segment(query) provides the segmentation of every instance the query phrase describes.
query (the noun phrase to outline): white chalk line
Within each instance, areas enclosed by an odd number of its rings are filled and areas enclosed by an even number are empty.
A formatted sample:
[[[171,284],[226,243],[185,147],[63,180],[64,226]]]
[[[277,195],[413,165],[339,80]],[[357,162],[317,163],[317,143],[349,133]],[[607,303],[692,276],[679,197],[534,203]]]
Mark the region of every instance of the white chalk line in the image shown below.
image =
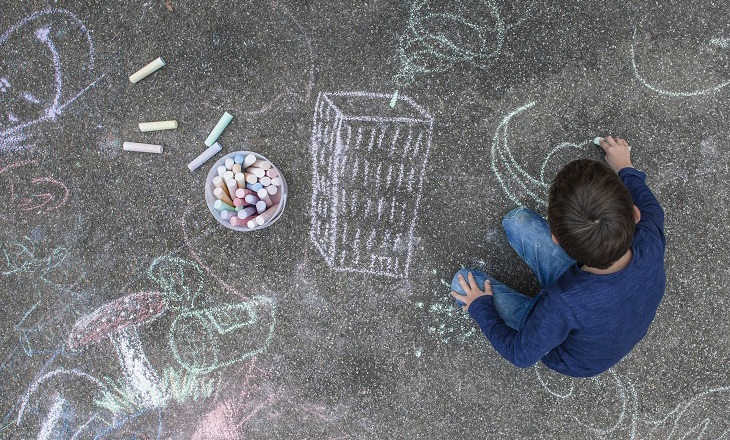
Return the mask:
[[[533,107],[537,103],[533,101],[517,108],[504,117],[495,132],[491,147],[491,169],[505,193],[517,206],[524,206],[524,201],[518,198],[514,191],[514,186],[540,206],[547,206],[547,201],[545,196],[550,184],[545,175],[546,168],[554,155],[563,150],[571,148],[580,149],[592,141],[586,140],[579,143],[564,142],[552,148],[541,165],[539,178],[534,177],[523,168],[514,157],[510,149],[508,128],[512,118]]]
[[[637,65],[635,51],[637,31],[637,27],[634,27],[633,36],[630,52],[630,57],[633,71],[636,78],[642,85],[656,93],[672,97],[691,97],[703,95],[718,91],[729,85],[730,85],[730,79],[718,85],[699,90],[684,92],[679,92],[663,89],[650,84],[640,73]]]
[[[680,402],[674,409],[664,416],[657,420],[649,420],[638,413],[638,401],[639,397],[633,384],[629,380],[610,369],[607,373],[610,377],[621,403],[621,408],[618,415],[617,421],[613,426],[601,429],[584,422],[572,414],[570,415],[578,424],[597,435],[605,436],[612,433],[622,426],[628,415],[630,425],[629,430],[630,440],[639,440],[638,433],[638,427],[640,423],[652,426],[645,438],[654,438],[654,433],[668,421],[674,419],[669,426],[669,432],[664,438],[671,440],[681,427],[682,417],[699,401],[709,395],[730,392],[730,386],[709,388],[684,401]],[[539,366],[535,364],[534,369],[538,380],[546,392],[562,401],[572,396],[575,390],[576,379],[564,378],[570,381],[570,388],[566,393],[552,390],[539,371]],[[698,423],[693,424],[681,438],[686,440],[690,434],[696,434],[696,440],[709,440],[704,437],[710,422],[709,418],[705,418]],[[730,432],[728,428],[717,440],[724,438]],[[600,384],[601,378],[592,378],[595,384]],[[728,405],[724,408],[727,412]],[[730,396],[727,399],[730,404]],[[699,426],[699,432],[695,432]]]
[[[536,191],[545,190],[545,185],[540,181],[532,177],[519,166],[512,155],[509,149],[507,135],[507,128],[512,118],[524,111],[534,106],[536,102],[531,102],[512,111],[502,120],[497,129],[493,138],[491,150],[492,155],[491,168],[507,196],[517,205],[522,206],[523,202],[516,197],[512,192],[505,181],[505,177],[500,170],[500,166],[505,168],[514,182],[523,188],[524,192],[540,205],[546,205],[544,198],[535,194]],[[521,175],[527,178],[527,182],[525,182],[518,177]],[[529,183],[536,187],[532,189],[528,187]]]
[[[86,380],[96,385],[103,390],[107,389],[106,385],[92,376],[78,369],[67,370],[62,368],[58,369],[45,374],[35,381],[21,398],[21,405],[19,409],[18,417],[16,423],[17,427],[21,425],[25,411],[27,405],[31,395],[35,393],[41,384],[48,380],[60,375],[66,375],[78,377]]]
[[[487,7],[495,26],[474,22],[458,14],[445,12],[441,13],[433,12],[428,0],[413,1],[410,11],[406,32],[399,40],[398,56],[403,66],[394,80],[397,89],[413,82],[417,74],[443,72],[460,62],[468,62],[480,69],[487,68],[490,61],[500,55],[505,42],[507,30],[522,23],[527,17],[520,17],[515,24],[507,24],[498,10],[496,2],[489,0],[482,0],[481,3]],[[454,22],[472,31],[480,40],[480,50],[488,46],[485,34],[495,34],[493,51],[487,53],[482,50],[476,51],[468,49],[450,39],[439,28],[432,32],[428,29],[427,23],[436,21]],[[398,90],[391,97],[390,106],[394,107],[398,97]],[[412,48],[421,44],[426,48]],[[527,16],[532,12],[528,9]]]
[[[32,126],[45,121],[55,121],[65,107],[71,104],[80,96],[96,84],[104,75],[99,77],[70,99],[65,102],[61,103],[63,91],[63,77],[61,67],[61,57],[49,35],[50,27],[41,27],[35,31],[35,35],[50,51],[54,69],[55,95],[53,101],[44,111],[44,115],[34,120],[14,126],[0,132],[0,151],[4,150],[21,148],[21,145],[27,136],[22,131]],[[95,61],[95,52],[93,40],[90,31],[76,15],[70,11],[63,9],[49,7],[43,10],[35,12],[12,25],[0,38],[0,46],[6,43],[11,36],[25,26],[40,18],[47,16],[61,15],[71,19],[85,37],[89,47],[89,70],[93,72]],[[31,102],[38,99],[28,92],[23,96]],[[19,122],[18,118],[10,117],[11,122]],[[3,83],[8,83],[7,78]]]
[[[37,30],[35,34],[38,39],[49,49],[53,61],[54,73],[54,77],[56,92],[51,107],[46,109],[46,116],[54,121],[58,113],[58,109],[63,87],[62,82],[63,75],[62,72],[60,56],[52,40],[49,38],[50,28],[44,27]]]
[[[57,395],[54,399],[52,406],[49,410],[47,415],[41,427],[41,429],[37,437],[38,440],[45,440],[49,439],[54,430],[55,426],[63,415],[64,409],[66,402],[64,399]]]
[[[135,392],[135,396],[148,408],[155,408],[163,405],[167,399],[160,386],[160,379],[144,353],[142,344],[135,327],[130,327],[109,335],[110,339],[118,357],[123,376],[125,380],[125,385],[130,387]]]

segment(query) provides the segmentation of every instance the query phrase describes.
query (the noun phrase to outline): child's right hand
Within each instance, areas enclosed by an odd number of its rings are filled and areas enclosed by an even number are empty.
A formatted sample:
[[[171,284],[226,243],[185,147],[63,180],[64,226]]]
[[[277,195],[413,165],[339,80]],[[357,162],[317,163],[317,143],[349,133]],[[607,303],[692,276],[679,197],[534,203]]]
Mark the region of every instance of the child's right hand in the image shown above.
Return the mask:
[[[617,172],[626,167],[633,167],[630,157],[630,148],[625,140],[618,138],[614,139],[611,135],[601,139],[600,143],[602,148],[606,154],[605,158],[610,167],[616,172]]]

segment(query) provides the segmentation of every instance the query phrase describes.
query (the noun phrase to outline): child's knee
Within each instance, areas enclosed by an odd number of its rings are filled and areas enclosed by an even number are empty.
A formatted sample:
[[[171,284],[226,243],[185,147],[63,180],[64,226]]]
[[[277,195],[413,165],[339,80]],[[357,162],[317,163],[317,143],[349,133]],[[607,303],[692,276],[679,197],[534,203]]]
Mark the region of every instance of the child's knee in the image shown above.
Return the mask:
[[[451,289],[461,293],[463,293],[459,279],[459,275],[463,276],[464,280],[468,280],[468,276],[469,272],[474,272],[468,269],[462,269],[458,271],[457,272],[452,279],[451,288]]]
[[[518,225],[527,221],[531,218],[530,212],[527,208],[519,207],[514,209],[505,215],[502,221],[502,226],[505,231],[514,230]]]

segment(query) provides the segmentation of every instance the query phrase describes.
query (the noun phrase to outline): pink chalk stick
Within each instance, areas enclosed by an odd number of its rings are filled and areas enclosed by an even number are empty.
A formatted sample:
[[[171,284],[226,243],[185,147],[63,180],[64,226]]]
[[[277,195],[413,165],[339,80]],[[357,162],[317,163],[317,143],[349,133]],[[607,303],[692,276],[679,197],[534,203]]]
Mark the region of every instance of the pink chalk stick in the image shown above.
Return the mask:
[[[274,178],[279,176],[279,174],[278,170],[274,168],[270,168],[270,169],[266,171],[266,176],[267,176],[273,179]]]
[[[235,227],[242,226],[246,224],[246,223],[242,218],[241,220],[238,216],[234,216],[230,218],[230,224]]]
[[[278,187],[273,185],[271,185],[265,188],[269,195],[271,196],[278,193]]]
[[[244,206],[246,203],[244,199],[240,198],[237,198],[233,199],[233,205],[236,207]]]

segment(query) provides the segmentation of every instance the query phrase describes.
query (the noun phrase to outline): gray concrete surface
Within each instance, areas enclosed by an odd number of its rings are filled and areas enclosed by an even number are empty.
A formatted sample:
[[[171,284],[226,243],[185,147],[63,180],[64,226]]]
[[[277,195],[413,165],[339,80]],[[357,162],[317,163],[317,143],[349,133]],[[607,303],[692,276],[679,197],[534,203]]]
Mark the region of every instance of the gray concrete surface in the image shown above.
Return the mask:
[[[730,436],[730,405],[727,219],[729,186],[730,8],[725,1],[534,1],[172,1],[170,12],[163,1],[3,1],[0,5],[0,291],[0,438],[229,439],[455,439],[718,439]],[[500,359],[467,316],[453,307],[444,283],[464,264],[479,264],[513,287],[534,293],[538,283],[508,247],[500,228],[500,217],[519,204],[543,211],[547,182],[562,164],[577,157],[601,157],[588,140],[609,133],[628,138],[636,167],[643,169],[666,212],[668,286],[656,319],[645,339],[615,368],[592,380],[562,378],[540,365],[521,370]],[[186,167],[225,110],[235,117],[220,139],[225,152],[248,150],[265,154],[285,173],[290,197],[282,219],[256,234],[231,232],[216,223],[205,206],[203,188],[209,163],[192,174]],[[318,97],[345,91],[380,95],[340,105],[344,116],[376,118],[362,123],[364,133],[388,125],[386,145],[333,152],[312,140]],[[337,166],[314,172],[329,160],[352,167],[357,159],[362,177],[337,181],[354,206],[323,214],[313,205],[314,177],[333,183]],[[166,309],[157,318],[112,331],[129,316],[101,315],[103,306],[121,313],[123,298]],[[427,121],[419,152],[405,138],[410,124],[391,117],[414,103]],[[176,132],[138,133],[139,121],[178,119]],[[127,76],[160,55],[168,65],[135,85]],[[122,152],[122,141],[164,144],[163,155]],[[76,346],[67,340],[85,325],[89,342]],[[396,88],[401,96],[391,114],[387,104]],[[383,193],[393,202],[376,214]]]

